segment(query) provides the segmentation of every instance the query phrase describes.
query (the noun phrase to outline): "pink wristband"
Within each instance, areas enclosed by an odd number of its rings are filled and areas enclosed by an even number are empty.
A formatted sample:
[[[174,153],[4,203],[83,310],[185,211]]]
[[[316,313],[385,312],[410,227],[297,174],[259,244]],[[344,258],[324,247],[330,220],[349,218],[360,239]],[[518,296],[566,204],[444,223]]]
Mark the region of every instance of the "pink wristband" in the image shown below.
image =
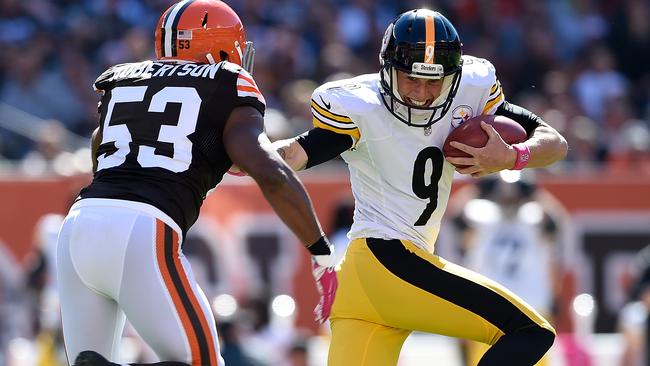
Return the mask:
[[[520,170],[524,168],[528,165],[530,158],[530,151],[528,147],[525,143],[515,144],[511,145],[517,153],[517,155],[515,163],[511,170]]]
[[[246,174],[240,171],[241,172],[235,172],[227,171],[227,172],[229,175],[241,177],[246,176]]]

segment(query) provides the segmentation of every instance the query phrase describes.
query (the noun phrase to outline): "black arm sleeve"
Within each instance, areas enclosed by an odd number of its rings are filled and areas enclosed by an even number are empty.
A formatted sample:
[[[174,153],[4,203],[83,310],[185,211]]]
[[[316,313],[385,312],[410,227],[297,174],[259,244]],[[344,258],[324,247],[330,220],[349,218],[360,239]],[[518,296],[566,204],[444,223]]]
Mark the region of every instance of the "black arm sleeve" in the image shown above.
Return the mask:
[[[497,109],[495,113],[497,115],[501,115],[510,118],[520,124],[526,131],[528,137],[530,137],[535,129],[537,127],[543,122],[541,118],[530,111],[524,108],[514,104],[504,101]]]
[[[297,137],[298,142],[306,152],[308,159],[305,169],[309,168],[330,160],[338,156],[343,152],[351,148],[353,144],[353,139],[350,135],[339,134],[332,131],[319,128],[315,128],[302,134]]]

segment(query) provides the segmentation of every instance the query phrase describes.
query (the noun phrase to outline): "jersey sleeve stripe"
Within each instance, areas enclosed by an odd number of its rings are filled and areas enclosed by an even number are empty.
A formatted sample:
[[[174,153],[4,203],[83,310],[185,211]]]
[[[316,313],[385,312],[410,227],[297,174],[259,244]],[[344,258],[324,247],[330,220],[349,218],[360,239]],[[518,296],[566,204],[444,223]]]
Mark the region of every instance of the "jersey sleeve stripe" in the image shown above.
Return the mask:
[[[355,126],[351,128],[341,128],[330,124],[324,121],[322,121],[315,116],[313,118],[313,125],[318,128],[320,128],[334,132],[339,134],[343,134],[351,136],[355,140],[353,141],[358,141],[360,137],[360,133],[357,127]]]
[[[496,81],[491,88],[490,93],[491,94],[495,93],[497,89],[499,86],[499,85]]]
[[[312,111],[321,116],[328,119],[339,122],[346,123],[352,123],[352,121],[349,117],[333,113],[320,106],[319,104],[312,99],[311,103]]]
[[[501,93],[501,87],[500,82],[497,81],[491,90],[489,96],[491,98]]]
[[[503,93],[501,91],[497,94],[492,95],[489,97],[491,97],[487,102],[486,104],[489,104],[496,99],[501,96],[503,96]]]
[[[254,80],[253,79],[241,74],[241,72],[238,76],[238,83],[239,85],[240,81],[245,81],[249,84],[253,86],[256,86],[256,84]]]
[[[238,91],[244,91],[256,93],[261,94],[257,88],[249,86],[242,86],[238,85],[237,88]]]
[[[266,105],[265,99],[263,95],[260,91],[252,77],[244,70],[242,69],[239,71],[236,84],[237,94],[238,97],[254,97],[258,99],[262,104]]]
[[[487,102],[485,107],[482,112],[482,114],[493,114],[492,112],[505,100],[504,96],[502,92],[498,94],[498,95]]]
[[[350,130],[358,128],[354,124],[350,123],[349,124],[341,123],[325,119],[320,118],[318,115],[313,115],[314,119],[319,121],[324,124],[328,125],[337,129],[344,130]]]
[[[238,91],[237,94],[238,97],[253,97],[257,99],[258,99],[259,102],[265,105],[266,105],[265,99],[262,94],[255,92]]]
[[[312,108],[312,114],[314,118],[317,118],[322,121],[331,125],[335,126],[339,128],[348,129],[354,128],[357,126],[352,122],[343,122],[329,118],[317,112]]]

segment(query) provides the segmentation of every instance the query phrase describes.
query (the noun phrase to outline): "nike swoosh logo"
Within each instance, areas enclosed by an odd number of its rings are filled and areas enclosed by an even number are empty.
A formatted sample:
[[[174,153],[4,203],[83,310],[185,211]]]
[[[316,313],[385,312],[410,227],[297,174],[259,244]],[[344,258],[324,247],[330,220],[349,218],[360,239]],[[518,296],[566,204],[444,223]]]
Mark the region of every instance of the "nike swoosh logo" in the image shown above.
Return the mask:
[[[319,97],[324,105],[328,110],[331,109],[331,103],[329,103],[325,102],[323,98],[319,94]]]

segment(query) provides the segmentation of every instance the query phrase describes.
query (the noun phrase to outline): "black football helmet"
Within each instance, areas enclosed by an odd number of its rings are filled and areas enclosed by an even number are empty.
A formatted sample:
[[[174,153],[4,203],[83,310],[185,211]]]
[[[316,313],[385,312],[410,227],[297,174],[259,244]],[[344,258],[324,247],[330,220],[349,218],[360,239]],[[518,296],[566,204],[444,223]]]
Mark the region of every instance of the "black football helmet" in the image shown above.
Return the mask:
[[[427,127],[440,120],[448,111],[460,83],[462,66],[461,49],[462,45],[456,29],[448,19],[438,12],[427,9],[415,9],[399,15],[387,28],[383,38],[381,50],[379,55],[381,67],[380,73],[384,104],[396,118],[410,126]],[[397,70],[403,71],[413,77],[432,79],[443,79],[443,84],[440,96],[428,106],[417,107],[406,103],[400,95],[397,89]]]

